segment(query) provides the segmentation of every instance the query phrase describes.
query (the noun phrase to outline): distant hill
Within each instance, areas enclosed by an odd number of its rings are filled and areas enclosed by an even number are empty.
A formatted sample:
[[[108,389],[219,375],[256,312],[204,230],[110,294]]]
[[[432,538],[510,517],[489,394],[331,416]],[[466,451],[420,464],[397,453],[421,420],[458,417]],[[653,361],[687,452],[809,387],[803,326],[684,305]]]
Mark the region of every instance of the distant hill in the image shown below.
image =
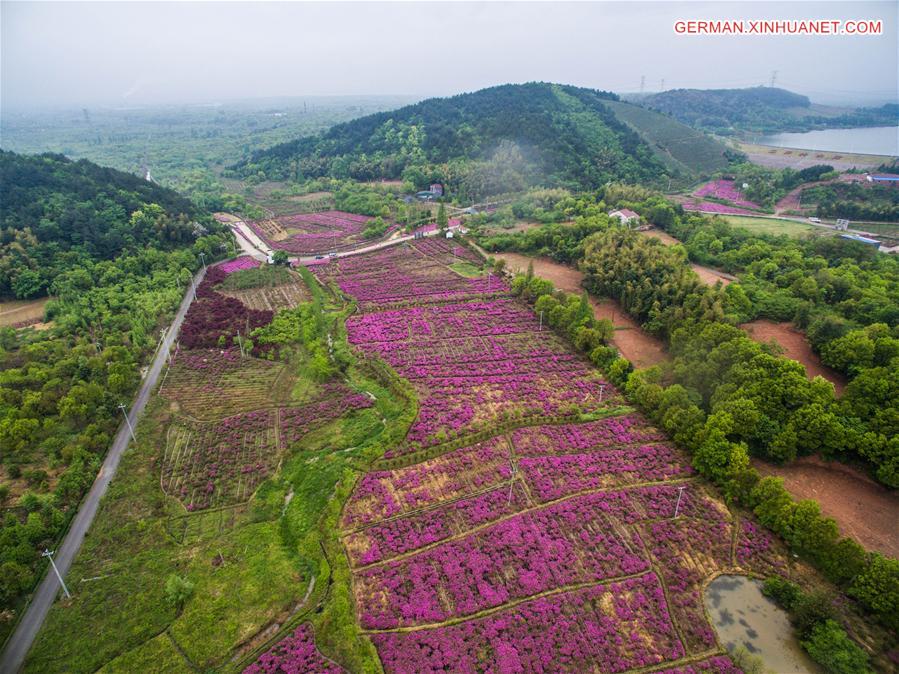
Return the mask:
[[[34,297],[44,293],[58,272],[76,265],[81,258],[113,259],[123,252],[149,247],[171,249],[195,240],[194,219],[212,224],[192,203],[175,192],[125,172],[99,166],[86,160],[73,161],[56,154],[24,155],[0,150],[0,296]]]
[[[446,98],[431,99],[390,112],[378,113],[334,126],[323,135],[303,138],[259,152],[231,169],[238,175],[280,179],[328,176],[364,180],[404,178],[421,187],[434,180],[445,182],[456,195],[475,197],[517,190],[536,185],[566,187],[577,190],[591,189],[610,181],[638,182],[658,186],[667,185],[668,176],[687,180],[724,162],[724,146],[680,125],[681,134],[704,144],[697,163],[683,147],[671,148],[664,143],[679,134],[670,132],[673,121],[656,116],[669,130],[656,133],[649,118],[626,115],[615,93],[542,82],[519,85],[504,85]],[[716,147],[719,159],[711,159]]]
[[[641,96],[632,96],[629,100],[646,108],[664,113],[689,126],[722,135],[732,135],[741,132],[757,133],[798,132],[816,129],[887,125],[899,123],[899,105],[889,104],[876,108],[830,108],[813,104],[807,97],[786,90],[770,87],[755,87],[742,89],[679,89]]]

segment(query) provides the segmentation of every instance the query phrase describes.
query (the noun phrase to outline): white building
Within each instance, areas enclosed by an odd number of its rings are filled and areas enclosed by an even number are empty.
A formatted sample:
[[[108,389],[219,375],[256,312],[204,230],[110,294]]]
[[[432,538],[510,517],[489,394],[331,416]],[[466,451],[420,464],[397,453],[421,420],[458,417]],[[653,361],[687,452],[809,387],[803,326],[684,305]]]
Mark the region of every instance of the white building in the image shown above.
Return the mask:
[[[621,223],[628,225],[638,222],[640,218],[639,214],[629,209],[622,209],[613,211],[608,214],[610,218],[618,218]]]

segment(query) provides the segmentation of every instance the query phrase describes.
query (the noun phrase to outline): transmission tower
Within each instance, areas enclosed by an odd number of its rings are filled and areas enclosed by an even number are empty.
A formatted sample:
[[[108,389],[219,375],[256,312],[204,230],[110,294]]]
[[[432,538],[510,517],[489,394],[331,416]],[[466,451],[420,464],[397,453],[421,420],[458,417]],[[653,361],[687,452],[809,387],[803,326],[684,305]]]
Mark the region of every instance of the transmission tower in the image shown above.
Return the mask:
[[[771,74],[770,83],[770,87],[774,87],[776,83],[778,72],[777,70],[773,70]]]

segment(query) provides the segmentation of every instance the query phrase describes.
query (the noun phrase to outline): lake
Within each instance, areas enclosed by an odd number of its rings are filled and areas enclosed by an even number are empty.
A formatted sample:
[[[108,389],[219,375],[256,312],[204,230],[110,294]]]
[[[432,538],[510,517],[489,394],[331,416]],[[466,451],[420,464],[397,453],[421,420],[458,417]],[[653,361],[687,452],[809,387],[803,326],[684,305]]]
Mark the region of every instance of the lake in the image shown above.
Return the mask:
[[[883,155],[899,156],[899,126],[819,130],[800,133],[782,133],[754,138],[753,142],[764,145],[811,150]]]
[[[741,647],[750,654],[762,660],[766,670],[779,673],[806,674],[818,674],[822,671],[801,648],[787,614],[762,593],[760,581],[737,575],[722,575],[710,583],[705,594],[705,603],[720,641],[729,652]]]

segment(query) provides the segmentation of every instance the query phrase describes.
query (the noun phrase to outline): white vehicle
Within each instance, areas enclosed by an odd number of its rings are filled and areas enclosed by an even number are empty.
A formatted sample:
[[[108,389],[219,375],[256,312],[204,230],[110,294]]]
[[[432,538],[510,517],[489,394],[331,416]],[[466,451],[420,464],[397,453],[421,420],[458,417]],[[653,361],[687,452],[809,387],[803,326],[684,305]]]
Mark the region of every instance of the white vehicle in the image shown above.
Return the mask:
[[[810,222],[817,223],[821,223],[821,222],[820,218],[816,217],[808,217],[808,219]]]

